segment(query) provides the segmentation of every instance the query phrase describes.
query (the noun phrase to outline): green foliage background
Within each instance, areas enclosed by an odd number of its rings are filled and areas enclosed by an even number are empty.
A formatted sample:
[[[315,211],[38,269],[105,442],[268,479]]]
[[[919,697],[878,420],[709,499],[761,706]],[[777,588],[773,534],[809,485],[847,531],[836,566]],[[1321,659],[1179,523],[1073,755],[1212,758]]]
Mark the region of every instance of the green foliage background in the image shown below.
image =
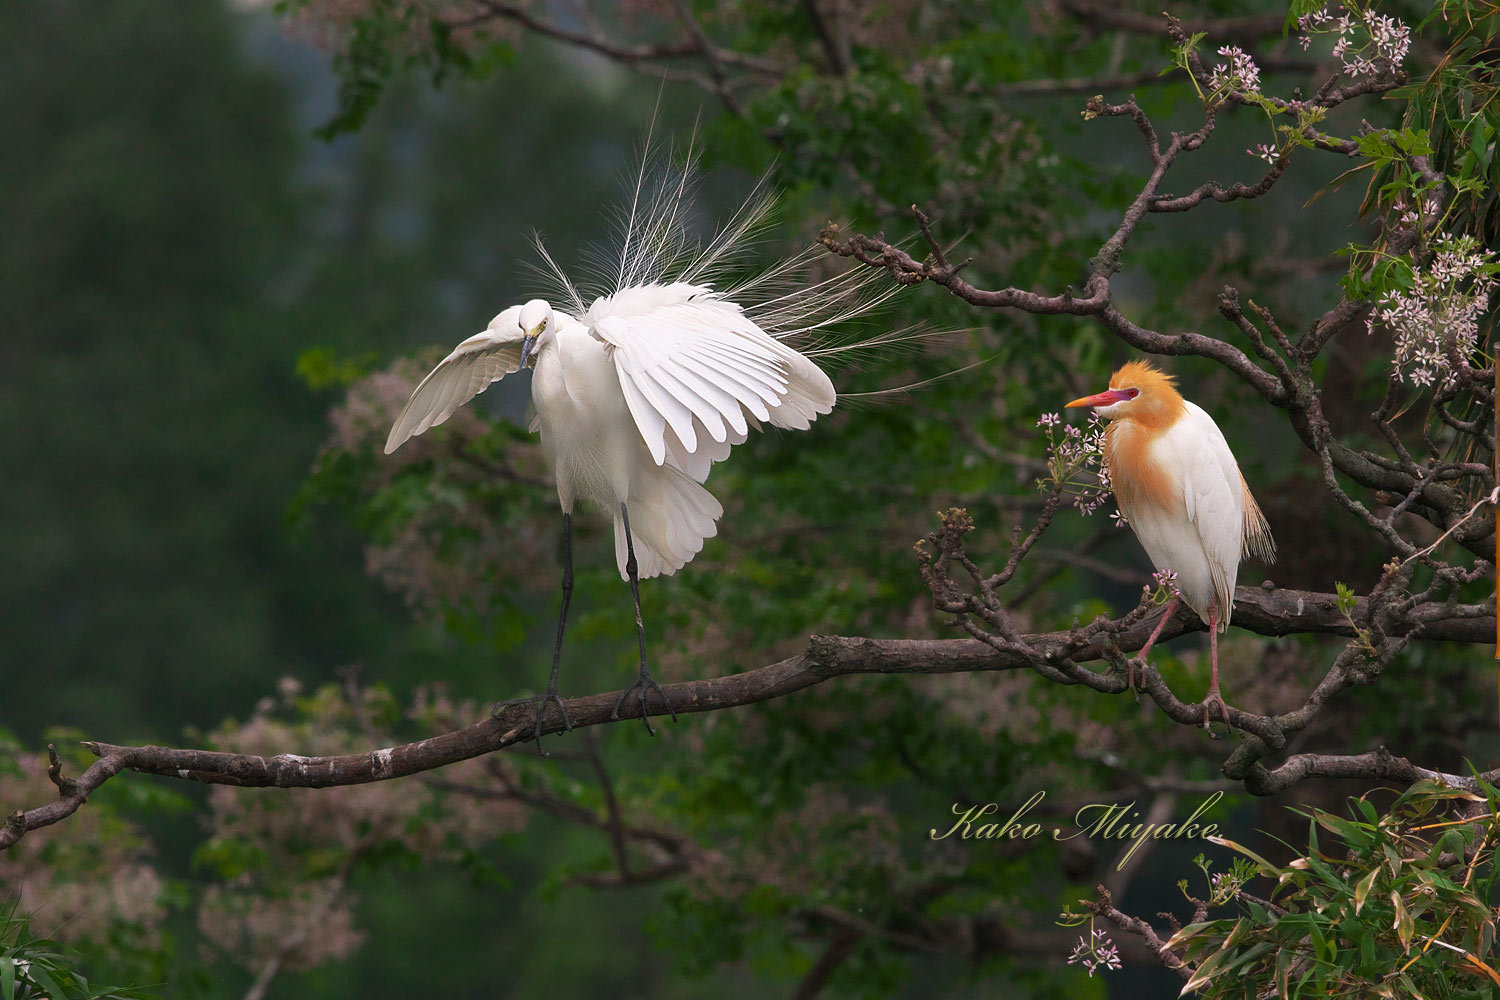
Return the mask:
[[[346,382],[425,346],[454,344],[532,287],[520,267],[535,228],[565,263],[595,239],[648,123],[681,137],[704,116],[705,216],[721,216],[767,166],[786,193],[777,251],[804,245],[824,221],[909,233],[905,205],[938,205],[940,231],[976,256],[972,281],[1054,290],[1072,284],[1139,184],[1144,159],[1133,130],[1081,122],[1081,98],[974,99],[1007,82],[1164,66],[1165,41],[1086,34],[1013,4],[893,6],[902,41],[856,46],[851,78],[794,72],[732,120],[696,92],[656,84],[549,44],[435,47],[403,73],[404,6],[373,3],[332,78],[326,55],[284,36],[269,10],[41,0],[0,7],[5,156],[0,158],[0,420],[8,430],[0,515],[6,675],[0,721],[28,749],[57,727],[111,741],[194,742],[295,675],[311,690],[350,664],[401,702],[428,681],[482,702],[541,686],[557,571],[475,577],[486,599],[419,616],[365,572],[362,547],[455,496],[548,551],[558,523],[551,493],[499,482],[464,488],[441,463],[410,465],[375,492],[380,460],[367,451],[319,453]],[[960,800],[1021,802],[1037,788],[1118,791],[1120,779],[1077,722],[1108,728],[1137,773],[1212,778],[1215,757],[1179,753],[1150,712],[1037,683],[998,710],[1033,720],[1024,736],[962,706],[994,701],[988,677],[858,679],[766,706],[665,726],[658,741],[621,726],[601,737],[629,806],[752,865],[766,835],[814,807],[843,804],[799,853],[812,877],[793,890],[771,878],[710,895],[679,881],[599,893],[565,886],[567,875],[608,869],[608,848],[597,835],[542,816],[459,866],[378,851],[355,873],[369,942],[350,959],[278,979],[276,996],[761,996],[795,981],[816,959],[819,907],[857,913],[877,926],[984,912],[1041,928],[1090,886],[1049,851],[935,853],[925,835]],[[917,394],[835,415],[806,436],[762,434],[716,471],[711,485],[729,510],[718,536],[688,571],[644,587],[643,606],[672,680],[758,666],[796,649],[809,632],[942,635],[909,550],[938,508],[969,506],[997,563],[1045,446],[1034,419],[1104,378],[1123,352],[1079,319],[979,315],[932,287],[902,295],[891,319],[966,330],[942,348],[877,360],[839,374],[840,388],[877,389],[989,362]],[[1344,165],[1311,158],[1265,199],[1147,223],[1116,285],[1125,310],[1163,329],[1207,327],[1222,282],[1241,282],[1294,326],[1326,308],[1336,270],[1289,280],[1267,265],[1285,252],[1313,261],[1365,236],[1352,185],[1308,202]],[[115,810],[149,828],[173,902],[162,947],[102,949],[94,960],[138,984],[166,979],[168,996],[242,996],[249,974],[199,946],[190,904],[198,889],[247,861],[231,847],[201,851],[203,790],[134,779],[110,783],[87,808]],[[1275,573],[1281,586],[1369,585],[1379,559],[1303,499],[1316,474],[1287,429],[1204,361],[1173,366],[1226,430],[1289,555]],[[844,996],[1105,996],[1107,986],[1055,961],[916,955],[872,938],[836,974],[829,992]],[[632,626],[603,523],[583,523],[565,692],[610,690],[629,675]],[[1465,673],[1457,654],[1433,649],[1382,682],[1382,695],[1430,699],[1425,715],[1353,711],[1354,739],[1374,744],[1398,734],[1413,753]],[[1038,630],[1134,604],[1135,586],[1042,562],[1021,576]],[[745,50],[812,36],[796,4],[747,5],[714,29]],[[1256,173],[1243,148],[1272,137],[1249,113],[1222,124],[1218,151],[1184,166],[1183,182]],[[1072,514],[1053,529],[1057,550],[1091,537],[1090,556],[1147,577],[1146,561],[1128,536]],[[509,419],[461,446],[489,458],[518,447],[524,387],[505,384],[479,406]],[[1142,913],[1170,907],[1188,859],[1161,852],[1131,902]],[[529,781],[593,808],[598,794],[583,767],[562,763],[528,770]],[[1141,103],[1158,121],[1194,125],[1190,88],[1142,88]],[[1161,661],[1173,686],[1202,684],[1191,640]],[[1245,642],[1246,663],[1287,648],[1317,664],[1323,644]],[[1172,982],[1135,968],[1110,980],[1119,997]],[[1386,360],[1357,348],[1344,357],[1351,380],[1377,373]],[[1246,832],[1270,815],[1240,801],[1218,818]],[[941,58],[945,78],[913,78],[912,65]],[[1396,113],[1376,103],[1346,113],[1379,121]],[[434,544],[450,554],[469,540],[457,533]],[[1204,13],[1243,13],[1243,5],[1207,3]]]

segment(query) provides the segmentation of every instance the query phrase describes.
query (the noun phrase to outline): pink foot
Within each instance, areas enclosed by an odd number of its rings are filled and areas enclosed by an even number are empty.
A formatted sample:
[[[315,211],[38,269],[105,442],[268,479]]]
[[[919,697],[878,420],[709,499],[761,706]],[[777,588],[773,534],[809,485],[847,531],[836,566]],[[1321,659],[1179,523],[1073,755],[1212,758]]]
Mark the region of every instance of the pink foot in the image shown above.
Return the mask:
[[[1223,722],[1228,726],[1229,722],[1228,709],[1218,691],[1215,689],[1210,691],[1206,698],[1200,703],[1204,709],[1203,729],[1209,730],[1211,718],[1210,708],[1216,705]]]
[[[1211,706],[1217,706],[1225,725],[1229,725],[1228,709],[1220,694],[1218,679],[1217,660],[1217,642],[1219,609],[1216,600],[1209,605],[1209,621],[1211,664],[1211,681],[1209,691],[1203,702],[1204,712],[1203,728],[1208,731],[1211,716],[1210,711]]]
[[[1139,698],[1134,681],[1135,665],[1138,660],[1143,666],[1143,684],[1144,682],[1144,667],[1149,665],[1148,657],[1151,649],[1157,640],[1166,623],[1176,611],[1179,603],[1178,595],[1174,592],[1158,622],[1144,645],[1135,657],[1130,658],[1127,662],[1127,679],[1130,690]]]

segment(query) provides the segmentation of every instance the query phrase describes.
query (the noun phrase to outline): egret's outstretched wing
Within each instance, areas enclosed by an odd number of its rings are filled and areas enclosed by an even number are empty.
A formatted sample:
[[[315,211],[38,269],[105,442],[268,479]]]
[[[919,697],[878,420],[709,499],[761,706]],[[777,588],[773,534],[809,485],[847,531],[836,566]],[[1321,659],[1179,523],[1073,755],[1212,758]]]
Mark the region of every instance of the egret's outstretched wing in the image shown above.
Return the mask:
[[[1177,465],[1181,473],[1186,514],[1196,531],[1210,570],[1213,586],[1221,612],[1221,624],[1228,625],[1244,536],[1244,500],[1243,481],[1232,453],[1220,430],[1209,415],[1195,404],[1187,402],[1185,415],[1163,435],[1177,454]]]
[[[522,344],[522,335],[517,322],[521,307],[515,306],[503,311],[492,321],[488,330],[464,341],[420,383],[393,426],[384,449],[386,454],[392,453],[407,440],[446,420],[459,407],[487,388],[490,384],[519,369]]]
[[[627,405],[654,460],[661,465],[668,460],[701,481],[709,464],[728,455],[728,446],[743,441],[754,421],[803,430],[819,415],[830,412],[837,397],[831,382],[817,365],[761,330],[740,308],[703,287],[680,283],[637,287],[595,302],[583,319],[595,336],[609,346]]]

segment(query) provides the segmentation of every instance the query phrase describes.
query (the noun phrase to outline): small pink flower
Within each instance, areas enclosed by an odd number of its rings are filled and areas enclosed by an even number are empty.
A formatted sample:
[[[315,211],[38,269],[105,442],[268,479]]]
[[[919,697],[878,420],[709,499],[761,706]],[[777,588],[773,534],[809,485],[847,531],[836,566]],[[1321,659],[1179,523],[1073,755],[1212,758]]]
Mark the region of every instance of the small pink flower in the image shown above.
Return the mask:
[[[1278,157],[1278,152],[1275,147],[1267,144],[1258,144],[1252,149],[1246,149],[1247,154],[1251,155],[1263,160],[1270,165],[1275,165]]]
[[[1081,963],[1091,977],[1099,969],[1119,970],[1122,966],[1116,946],[1104,932],[1096,929],[1086,938],[1080,938],[1066,964]]]
[[[1250,93],[1258,93],[1260,84],[1260,70],[1248,53],[1236,46],[1225,46],[1218,49],[1218,54],[1227,58],[1229,62],[1217,64],[1210,75],[1210,85],[1216,90],[1238,90]]]

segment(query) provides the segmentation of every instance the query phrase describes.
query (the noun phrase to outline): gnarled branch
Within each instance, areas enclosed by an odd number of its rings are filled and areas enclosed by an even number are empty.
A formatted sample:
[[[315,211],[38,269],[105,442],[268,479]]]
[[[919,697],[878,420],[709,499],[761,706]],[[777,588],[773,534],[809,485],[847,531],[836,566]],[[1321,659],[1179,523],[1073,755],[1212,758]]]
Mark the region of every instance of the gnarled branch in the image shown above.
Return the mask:
[[[528,741],[533,736],[534,709],[525,704],[508,707],[493,717],[454,731],[412,743],[355,754],[311,757],[290,753],[268,756],[154,746],[124,746],[95,741],[84,744],[100,758],[73,782],[58,775],[59,799],[46,805],[12,813],[0,829],[0,850],[15,844],[27,832],[59,822],[75,812],[99,786],[125,769],[205,783],[257,787],[328,787],[386,780],[428,771]],[[1027,669],[1033,665],[1031,655],[1003,652],[975,639],[883,639],[814,635],[803,654],[743,673],[664,686],[679,714],[710,712],[772,700],[837,677],[865,674],[929,674]],[[1332,594],[1243,587],[1236,592],[1235,624],[1262,635],[1301,633],[1353,635],[1354,630]],[[1410,609],[1409,622],[1424,638],[1471,642],[1489,641],[1497,628],[1493,611],[1485,606],[1433,602]],[[1141,618],[1113,635],[1077,647],[1073,630],[1022,636],[1034,650],[1069,648],[1073,662],[1106,659],[1113,647],[1130,652],[1143,646],[1154,622]],[[575,728],[612,723],[617,691],[567,700],[567,712]],[[1204,627],[1195,617],[1178,616],[1164,626],[1160,642]],[[563,732],[561,717],[554,711],[543,721],[543,735]],[[640,715],[637,702],[621,708],[620,719]]]

